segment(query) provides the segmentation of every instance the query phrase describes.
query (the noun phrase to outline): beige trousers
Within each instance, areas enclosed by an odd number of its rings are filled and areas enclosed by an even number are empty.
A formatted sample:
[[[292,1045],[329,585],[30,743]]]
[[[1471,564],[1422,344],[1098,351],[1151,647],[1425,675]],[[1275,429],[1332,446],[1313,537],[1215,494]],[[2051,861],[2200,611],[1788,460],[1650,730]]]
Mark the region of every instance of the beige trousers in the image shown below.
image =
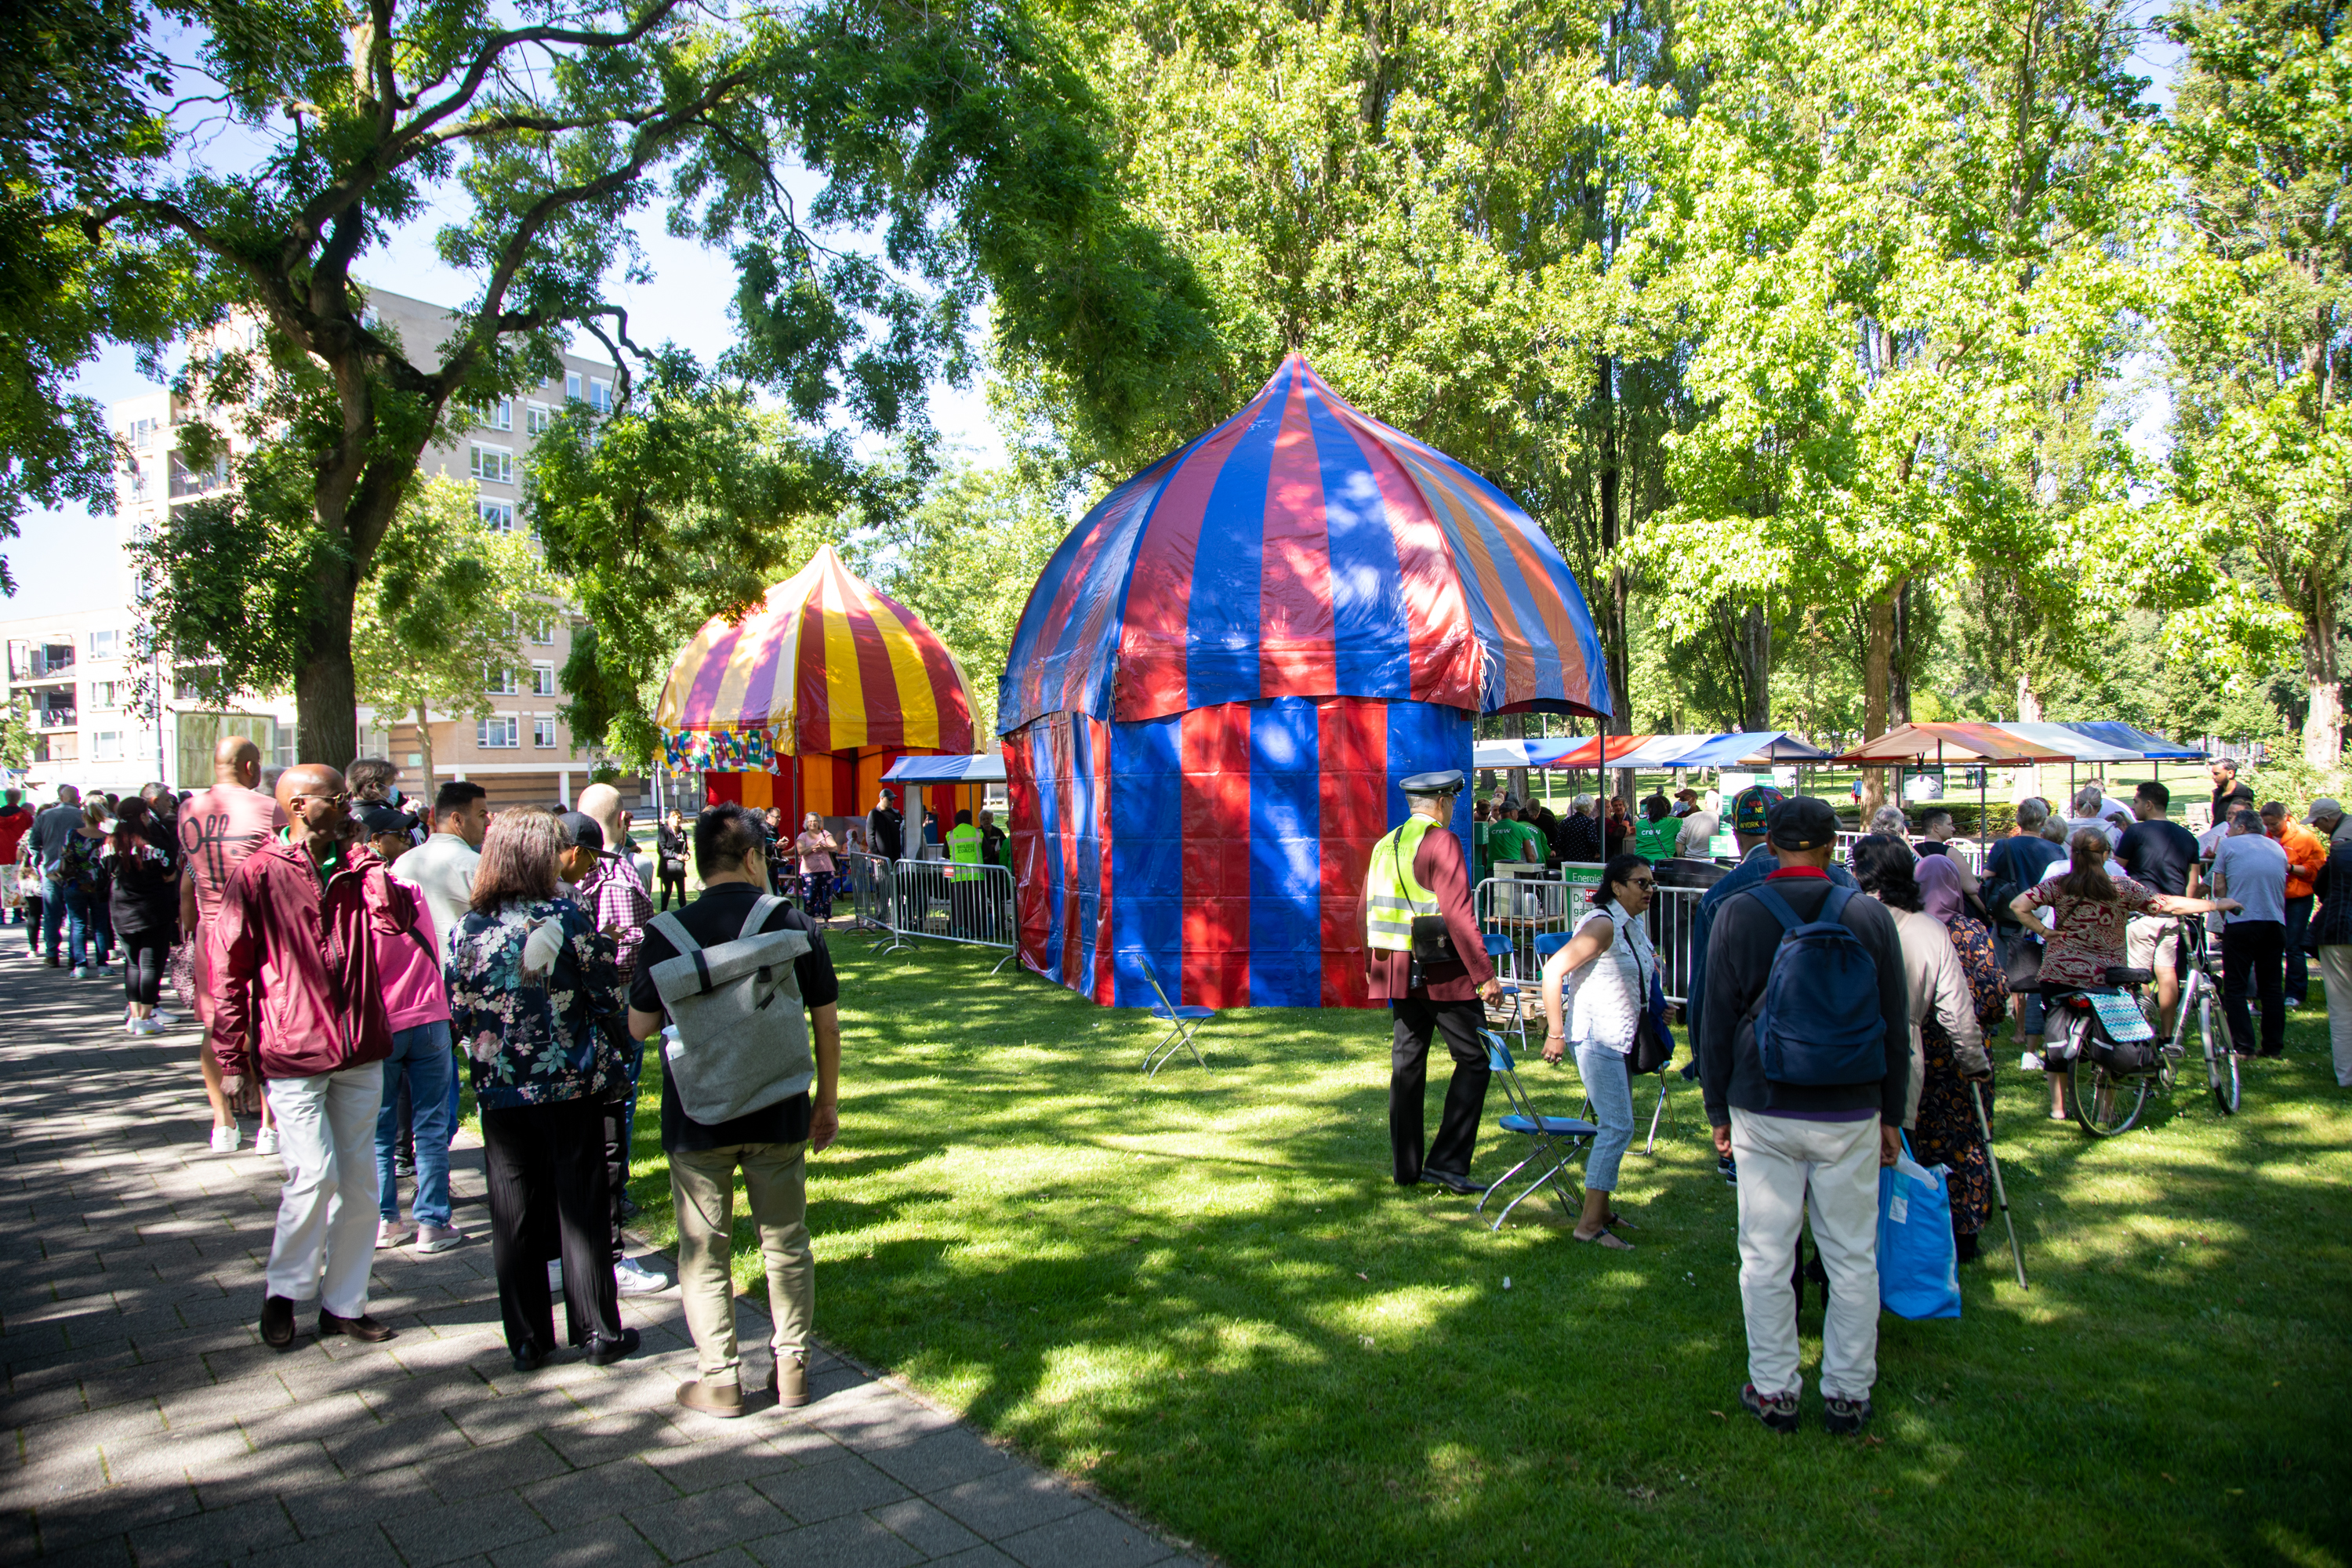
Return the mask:
[[[779,1357],[805,1353],[813,1323],[814,1262],[805,1216],[805,1143],[757,1143],[669,1153],[684,1311],[697,1351],[703,1383],[740,1384],[730,1267],[734,1173],[740,1167],[752,1220],[758,1231],[767,1276],[774,1353]]]

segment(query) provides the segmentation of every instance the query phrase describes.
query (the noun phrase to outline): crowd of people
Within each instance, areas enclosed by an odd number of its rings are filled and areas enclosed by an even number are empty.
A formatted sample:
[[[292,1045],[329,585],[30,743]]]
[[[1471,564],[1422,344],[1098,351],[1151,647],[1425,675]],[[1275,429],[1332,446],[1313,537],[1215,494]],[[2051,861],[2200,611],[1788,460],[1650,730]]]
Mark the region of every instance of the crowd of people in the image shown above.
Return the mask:
[[[618,793],[601,784],[583,791],[572,809],[489,808],[480,784],[447,781],[428,803],[403,799],[394,765],[380,759],[266,770],[252,742],[232,738],[219,746],[210,788],[85,798],[69,784],[37,815],[12,790],[0,799],[0,860],[32,961],[87,979],[121,964],[127,1033],[152,1037],[181,1021],[161,1005],[166,980],[198,1026],[198,1075],[212,1111],[211,1149],[232,1155],[255,1121],[254,1152],[281,1158],[285,1173],[257,1321],[263,1342],[283,1351],[297,1342],[299,1304],[316,1300],[315,1332],[378,1342],[398,1332],[368,1310],[374,1254],[405,1245],[433,1255],[473,1242],[455,1216],[449,1163],[467,1089],[480,1124],[490,1250],[508,1348],[519,1371],[535,1371],[567,1342],[597,1365],[625,1359],[641,1342],[621,1318],[620,1299],[672,1289],[673,1282],[625,1250],[631,1151],[644,1047],[712,1048],[670,1016],[724,966],[724,945],[760,930],[793,932],[790,1015],[815,1041],[810,1071],[725,1121],[696,1121],[665,1072],[660,1129],[680,1230],[678,1281],[700,1373],[676,1392],[680,1403],[723,1417],[746,1409],[728,1264],[734,1173],[740,1166],[767,1264],[773,1331],[766,1385],[785,1407],[806,1403],[814,1266],[805,1221],[804,1160],[838,1133],[839,1002],[814,879],[836,846],[814,817],[790,846],[812,915],[770,894],[775,827],[740,805],[665,817],[653,842],[664,908],[654,909]],[[689,856],[704,890],[688,903],[682,884]],[[552,1321],[557,1294],[566,1309],[562,1341]]]
[[[2226,761],[2213,765],[2213,826],[2201,838],[2171,820],[2171,792],[2150,781],[2122,801],[2096,782],[2075,792],[2063,813],[2037,796],[2018,803],[2011,833],[1982,847],[1960,842],[1949,809],[1881,807],[1853,835],[1826,802],[1756,784],[1726,804],[1737,856],[1706,860],[1720,821],[1701,801],[1651,795],[1633,820],[1580,796],[1566,819],[1506,798],[1476,804],[1468,856],[1448,832],[1459,772],[1405,780],[1413,816],[1374,848],[1365,915],[1373,996],[1391,1005],[1394,1034],[1390,1115],[1395,1180],[1483,1194],[1470,1169],[1491,1066],[1477,1034],[1504,994],[1470,900],[1471,877],[1528,861],[1601,864],[1599,883],[1543,959],[1538,990],[1548,1061],[1575,1060],[1593,1123],[1575,1241],[1630,1250],[1614,1199],[1633,1127],[1633,1077],[1665,1068],[1668,1030],[1685,1024],[1723,1176],[1738,1189],[1740,1283],[1751,1371],[1742,1405],[1775,1431],[1799,1426],[1798,1317],[1808,1284],[1823,1290],[1822,1420],[1832,1432],[1859,1432],[1870,1417],[1880,1299],[1876,1268],[1880,1170],[1902,1152],[1946,1172],[1955,1258],[1974,1259],[1993,1211],[1994,1039],[2010,1025],[2049,1084],[2051,1116],[2068,1117],[2065,1064],[2044,1053],[2044,990],[2113,990],[2126,969],[2153,980],[2160,1034],[2170,1037],[2197,918],[2218,932],[2229,1048],[2246,1059],[2282,1055],[2284,1011],[2305,1004],[2305,953],[2314,954],[2326,985],[2332,1061],[2338,1084],[2352,1089],[2352,823],[2334,798],[2259,805]],[[1669,1007],[1648,914],[1660,888],[1703,888],[1689,920],[1686,1002]],[[1423,1102],[1429,1051],[1442,1038],[1454,1061],[1436,1142],[1425,1144]]]

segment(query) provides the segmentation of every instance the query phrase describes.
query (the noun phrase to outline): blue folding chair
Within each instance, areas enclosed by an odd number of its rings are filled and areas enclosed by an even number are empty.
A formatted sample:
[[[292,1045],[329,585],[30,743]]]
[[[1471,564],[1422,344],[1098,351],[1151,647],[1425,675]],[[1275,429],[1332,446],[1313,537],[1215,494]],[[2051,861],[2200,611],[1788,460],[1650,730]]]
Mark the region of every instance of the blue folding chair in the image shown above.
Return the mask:
[[[1659,1128],[1670,1098],[1670,1083],[1668,1068],[1662,1068],[1657,1075],[1659,1089],[1644,1154],[1654,1154]],[[1538,936],[1535,943],[1540,963],[1567,944],[1573,933],[1555,932]],[[1591,1110],[1589,1095],[1581,1107],[1588,1114]],[[1521,1049],[1526,1049],[1524,1029],[1521,1037]]]
[[[1178,1006],[1169,998],[1148,959],[1139,953],[1134,956],[1137,967],[1158,998],[1158,1004],[1149,1010],[1152,1019],[1170,1025],[1170,1032],[1149,1051],[1142,1067],[1146,1076],[1155,1076],[1180,1045],[1190,1051],[1198,1065],[1207,1066],[1192,1037],[1199,1025],[1216,1016],[1216,1010],[1202,1006]]]
[[[1515,973],[1516,964],[1506,962],[1514,958],[1515,949],[1512,938],[1507,933],[1490,931],[1483,934],[1485,951],[1502,983],[1501,994],[1509,1001],[1510,1017],[1503,1026],[1514,1030],[1518,1037],[1520,1051],[1526,1052],[1528,1017],[1525,1003],[1525,990]]]
[[[1476,1206],[1482,1213],[1489,1198],[1532,1164],[1540,1168],[1536,1177],[1499,1212],[1492,1228],[1499,1230],[1514,1208],[1541,1187],[1550,1185],[1567,1218],[1575,1221],[1580,1204],[1571,1201],[1560,1173],[1578,1154],[1587,1152],[1599,1130],[1594,1122],[1580,1119],[1547,1116],[1538,1112],[1516,1075],[1514,1060],[1501,1036],[1490,1030],[1480,1031],[1488,1052],[1490,1072],[1503,1083],[1512,1110],[1497,1120],[1501,1131],[1525,1137],[1528,1141],[1526,1154],[1490,1186]]]

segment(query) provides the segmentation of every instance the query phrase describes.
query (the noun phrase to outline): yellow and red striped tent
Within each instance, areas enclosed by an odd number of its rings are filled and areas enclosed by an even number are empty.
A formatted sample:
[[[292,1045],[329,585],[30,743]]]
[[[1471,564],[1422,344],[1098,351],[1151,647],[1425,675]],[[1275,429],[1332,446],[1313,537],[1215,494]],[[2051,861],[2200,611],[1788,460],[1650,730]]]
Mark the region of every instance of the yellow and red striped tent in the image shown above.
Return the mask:
[[[971,692],[961,664],[922,618],[863,582],[827,544],[797,574],[770,589],[761,608],[735,624],[715,616],[689,641],[673,666],[655,710],[673,772],[703,771],[709,798],[785,807],[794,820],[806,810],[827,816],[855,816],[870,805],[883,773],[899,756],[971,752],[973,741]]]

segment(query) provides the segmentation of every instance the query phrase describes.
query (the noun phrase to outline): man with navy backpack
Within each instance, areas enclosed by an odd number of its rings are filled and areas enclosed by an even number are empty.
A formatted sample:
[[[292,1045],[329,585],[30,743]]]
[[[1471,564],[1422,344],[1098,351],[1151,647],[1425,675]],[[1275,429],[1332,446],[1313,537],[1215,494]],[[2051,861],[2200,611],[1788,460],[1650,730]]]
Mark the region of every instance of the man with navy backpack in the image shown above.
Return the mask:
[[[1821,1379],[1828,1431],[1858,1434],[1871,1414],[1880,1298],[1876,1266],[1877,1171],[1898,1154],[1909,1064],[1907,987],[1895,926],[1883,905],[1830,879],[1839,819],[1825,801],[1795,795],[1773,809],[1766,833],[1779,868],[1716,910],[1705,956],[1706,1004],[1696,1036],[1704,1098],[1718,1155],[1737,1155],[1741,1291],[1751,1373],[1740,1402],[1774,1432],[1796,1431],[1801,1387],[1796,1307],[1787,1271],[1808,1213],[1829,1282]]]

